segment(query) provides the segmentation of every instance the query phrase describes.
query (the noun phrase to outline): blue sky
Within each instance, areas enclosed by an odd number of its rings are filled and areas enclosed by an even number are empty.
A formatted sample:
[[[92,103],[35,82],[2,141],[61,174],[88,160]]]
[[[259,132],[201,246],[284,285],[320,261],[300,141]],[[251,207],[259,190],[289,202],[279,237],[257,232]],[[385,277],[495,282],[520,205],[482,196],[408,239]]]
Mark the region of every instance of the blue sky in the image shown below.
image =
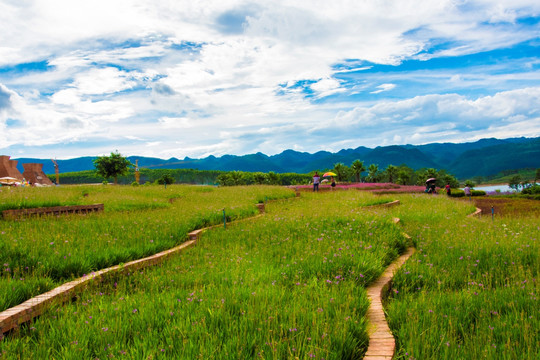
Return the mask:
[[[91,2],[75,0],[0,0],[0,154],[16,157],[64,158],[103,155],[117,150],[124,155],[188,158],[262,152],[271,156],[288,149],[313,153],[320,150],[335,151],[345,148],[441,142],[470,142],[483,138],[540,137],[540,2],[528,0],[457,0],[423,1],[396,0],[332,1],[202,1],[96,0]]]

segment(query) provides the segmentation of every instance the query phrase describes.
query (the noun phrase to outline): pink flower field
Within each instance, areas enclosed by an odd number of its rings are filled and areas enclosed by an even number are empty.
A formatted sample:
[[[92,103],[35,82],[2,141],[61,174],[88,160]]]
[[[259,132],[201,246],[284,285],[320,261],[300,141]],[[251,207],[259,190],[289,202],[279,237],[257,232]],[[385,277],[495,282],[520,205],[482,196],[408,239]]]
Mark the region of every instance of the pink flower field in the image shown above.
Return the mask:
[[[400,185],[392,183],[350,183],[348,184],[337,184],[335,188],[342,190],[348,190],[353,189],[359,190],[370,191],[376,193],[384,194],[395,193],[423,193],[425,189],[425,186],[404,185]],[[291,188],[295,188],[301,191],[310,191],[313,189],[313,185],[300,185],[296,186],[291,186]],[[322,184],[318,187],[320,191],[324,191],[331,190],[331,186],[328,184]]]

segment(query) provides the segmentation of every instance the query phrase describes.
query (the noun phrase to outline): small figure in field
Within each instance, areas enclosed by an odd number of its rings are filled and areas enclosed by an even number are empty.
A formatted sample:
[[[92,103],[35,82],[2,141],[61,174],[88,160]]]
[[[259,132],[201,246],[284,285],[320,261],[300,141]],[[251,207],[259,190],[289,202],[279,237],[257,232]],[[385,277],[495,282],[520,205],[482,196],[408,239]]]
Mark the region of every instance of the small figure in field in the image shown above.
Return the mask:
[[[332,190],[335,188],[336,184],[335,180],[333,176],[331,176],[331,184]]]
[[[446,191],[446,193],[449,197],[451,194],[451,188],[448,182],[445,187]]]
[[[320,181],[320,177],[316,171],[313,177],[313,190],[314,192],[318,192]]]
[[[471,190],[469,186],[470,185],[466,185],[464,189],[465,196],[469,197],[469,200],[471,200]]]

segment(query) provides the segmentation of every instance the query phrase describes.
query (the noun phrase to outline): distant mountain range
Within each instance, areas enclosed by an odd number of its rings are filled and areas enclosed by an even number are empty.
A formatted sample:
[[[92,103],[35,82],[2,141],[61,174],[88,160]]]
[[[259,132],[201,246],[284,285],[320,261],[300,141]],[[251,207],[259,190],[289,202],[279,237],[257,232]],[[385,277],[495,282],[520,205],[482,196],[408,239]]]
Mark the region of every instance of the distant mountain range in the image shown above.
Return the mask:
[[[443,169],[460,179],[494,175],[504,170],[528,168],[540,168],[540,138],[520,138],[501,139],[491,138],[468,143],[436,143],[421,145],[384,146],[375,148],[359,147],[355,149],[344,149],[336,153],[321,151],[315,153],[299,152],[292,150],[286,150],[279,154],[270,156],[260,153],[239,156],[227,155],[219,157],[211,156],[200,159],[192,159],[187,157],[182,160],[176,158],[164,159],[135,156],[127,157],[133,164],[137,160],[140,168],[168,169],[187,168],[203,170],[210,170],[262,172],[272,171],[278,173],[292,172],[297,173],[306,173],[316,170],[332,169],[337,162],[349,166],[356,160],[363,161],[366,168],[371,164],[377,164],[380,170],[384,170],[389,164],[398,166],[404,164],[414,169],[427,168]],[[96,157],[80,157],[67,160],[57,160],[61,172],[74,172],[94,169],[93,161]],[[18,158],[18,167],[22,173],[22,163],[44,163],[43,169],[46,174],[54,174],[54,166],[50,159]]]

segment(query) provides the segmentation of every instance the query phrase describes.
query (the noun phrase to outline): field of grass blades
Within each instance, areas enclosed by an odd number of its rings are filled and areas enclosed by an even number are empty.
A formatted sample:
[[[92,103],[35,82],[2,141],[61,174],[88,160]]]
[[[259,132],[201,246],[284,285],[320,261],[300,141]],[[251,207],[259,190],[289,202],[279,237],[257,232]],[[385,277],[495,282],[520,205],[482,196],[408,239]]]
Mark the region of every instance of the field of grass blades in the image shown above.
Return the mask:
[[[161,265],[95,284],[73,303],[49,310],[43,316],[0,341],[0,359],[14,359],[23,354],[32,358],[73,359],[77,358],[178,359],[234,359],[257,358],[280,359],[361,359],[367,348],[368,338],[365,316],[369,305],[364,287],[380,275],[388,264],[407,248],[408,244],[400,227],[392,222],[392,215],[386,211],[367,210],[363,207],[373,201],[373,195],[362,192],[335,192],[324,194],[306,193],[294,201],[267,203],[265,216],[205,232],[197,244]]]
[[[173,247],[185,241],[188,232],[200,228],[223,223],[223,208],[228,221],[249,217],[259,214],[255,204],[262,199],[274,199],[295,197],[292,191],[281,187],[259,186],[229,188],[218,188],[207,186],[159,186],[142,187],[118,186],[72,186],[49,188],[18,188],[0,191],[0,200],[10,208],[17,208],[23,199],[35,205],[44,201],[48,205],[55,194],[62,204],[105,203],[105,212],[85,215],[31,217],[18,220],[0,220],[0,312],[63,283],[100,269],[148,256]]]
[[[464,202],[426,197],[406,206],[394,210],[417,247],[417,253],[395,274],[387,305],[387,313],[390,326],[397,341],[397,359],[540,359],[539,283],[540,227],[537,213],[525,216],[468,218],[462,213]]]

